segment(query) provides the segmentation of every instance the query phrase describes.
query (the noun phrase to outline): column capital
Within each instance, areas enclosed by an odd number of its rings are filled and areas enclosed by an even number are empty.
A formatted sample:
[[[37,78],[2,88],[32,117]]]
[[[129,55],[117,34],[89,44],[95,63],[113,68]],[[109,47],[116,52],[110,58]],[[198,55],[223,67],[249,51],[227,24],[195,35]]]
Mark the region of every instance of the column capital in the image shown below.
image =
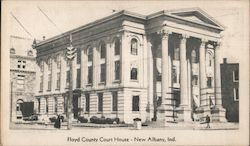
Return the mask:
[[[206,38],[200,38],[201,46],[205,46],[205,45],[208,41],[208,39]]]
[[[180,43],[186,43],[186,41],[190,36],[187,34],[181,34],[181,38],[179,39],[181,39]]]
[[[160,31],[160,32],[157,33],[160,34],[162,39],[168,39],[169,34],[172,34],[172,32],[164,26],[163,27]]]

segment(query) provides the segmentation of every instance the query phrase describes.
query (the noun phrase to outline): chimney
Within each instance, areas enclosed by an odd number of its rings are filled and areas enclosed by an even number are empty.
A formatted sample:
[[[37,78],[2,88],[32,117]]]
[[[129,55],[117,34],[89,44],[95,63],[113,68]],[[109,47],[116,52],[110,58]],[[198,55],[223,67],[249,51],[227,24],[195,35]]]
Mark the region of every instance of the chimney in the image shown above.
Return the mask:
[[[227,58],[223,58],[223,64],[227,64]]]

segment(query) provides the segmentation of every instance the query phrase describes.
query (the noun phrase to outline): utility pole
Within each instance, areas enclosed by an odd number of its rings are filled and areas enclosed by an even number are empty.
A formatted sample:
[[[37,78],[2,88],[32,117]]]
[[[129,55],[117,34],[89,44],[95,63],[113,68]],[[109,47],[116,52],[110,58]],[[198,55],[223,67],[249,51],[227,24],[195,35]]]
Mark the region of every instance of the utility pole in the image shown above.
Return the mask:
[[[67,129],[70,130],[72,129],[72,121],[73,117],[72,108],[73,90],[73,76],[72,72],[73,70],[73,60],[75,56],[76,49],[73,47],[72,42],[72,34],[70,34],[70,46],[68,47],[67,48],[66,56],[69,62],[70,68],[69,83],[68,100],[67,104],[68,108],[67,115],[68,121],[67,125]]]

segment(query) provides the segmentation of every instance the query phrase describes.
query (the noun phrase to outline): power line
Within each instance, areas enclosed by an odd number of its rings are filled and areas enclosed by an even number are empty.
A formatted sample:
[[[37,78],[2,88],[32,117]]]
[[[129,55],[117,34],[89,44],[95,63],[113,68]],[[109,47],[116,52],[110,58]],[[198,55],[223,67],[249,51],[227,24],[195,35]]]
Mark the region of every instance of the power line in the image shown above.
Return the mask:
[[[37,7],[44,16],[57,28],[60,33],[62,33],[62,32],[59,28],[52,20],[53,19],[50,19],[48,15],[38,6]]]
[[[12,16],[18,23],[25,31],[25,32],[31,36],[33,38],[34,38],[32,34],[23,26],[25,25],[22,25],[22,24],[15,16],[11,11],[10,13]]]

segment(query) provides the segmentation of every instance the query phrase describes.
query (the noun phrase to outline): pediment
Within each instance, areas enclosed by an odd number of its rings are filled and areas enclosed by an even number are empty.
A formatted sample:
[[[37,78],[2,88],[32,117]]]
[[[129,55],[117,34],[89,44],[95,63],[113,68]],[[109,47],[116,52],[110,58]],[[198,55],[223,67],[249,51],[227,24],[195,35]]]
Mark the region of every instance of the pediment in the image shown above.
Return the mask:
[[[206,25],[210,25],[221,28],[222,29],[224,29],[224,27],[218,22],[206,13],[200,9],[198,8],[192,8],[194,9],[190,9],[178,10],[168,11],[169,14],[180,18],[186,20],[196,23],[204,24]]]

